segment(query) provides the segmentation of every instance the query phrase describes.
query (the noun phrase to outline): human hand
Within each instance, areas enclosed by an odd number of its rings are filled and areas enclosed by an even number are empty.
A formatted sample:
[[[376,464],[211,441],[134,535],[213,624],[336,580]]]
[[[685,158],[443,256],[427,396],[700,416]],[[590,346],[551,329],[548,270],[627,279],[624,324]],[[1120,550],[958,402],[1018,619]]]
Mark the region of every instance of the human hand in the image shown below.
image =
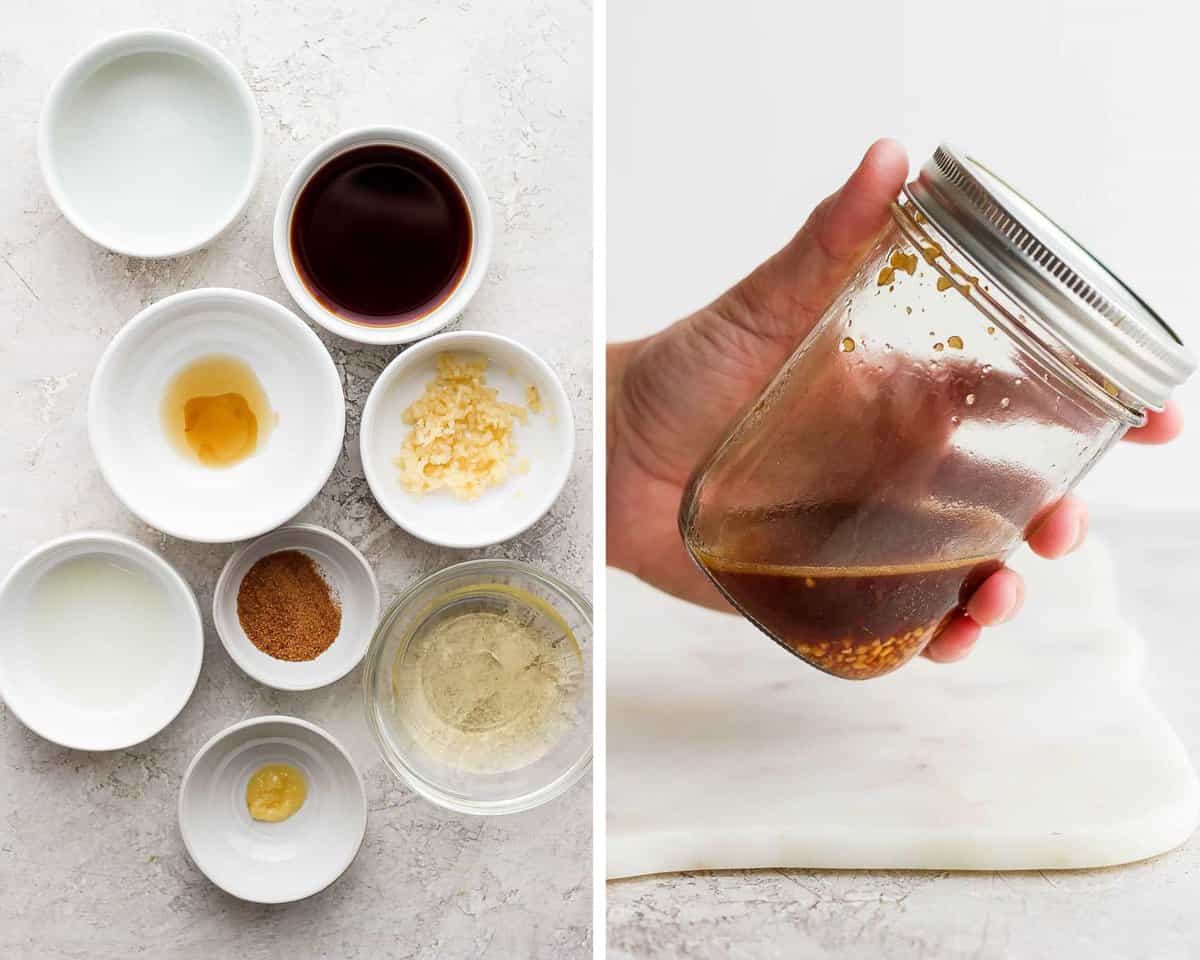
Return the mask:
[[[900,145],[883,139],[872,146],[843,188],[820,204],[788,245],[711,304],[646,340],[610,345],[608,353],[608,480],[607,538],[609,562],[674,595],[718,609],[729,609],[725,601],[691,562],[675,525],[683,490],[693,470],[725,432],[731,421],[763,388],[813,326],[890,218],[890,204],[900,192],[907,174],[907,159]],[[959,613],[923,653],[939,663],[957,660],[969,651],[983,627],[1003,622],[1018,612],[1025,591],[1022,579],[1004,567],[982,583]],[[1043,557],[1063,556],[1081,544],[1088,524],[1084,502],[1070,495],[1062,499],[1026,537],[1032,549]],[[1136,443],[1165,443],[1179,433],[1183,420],[1173,404],[1124,437]]]

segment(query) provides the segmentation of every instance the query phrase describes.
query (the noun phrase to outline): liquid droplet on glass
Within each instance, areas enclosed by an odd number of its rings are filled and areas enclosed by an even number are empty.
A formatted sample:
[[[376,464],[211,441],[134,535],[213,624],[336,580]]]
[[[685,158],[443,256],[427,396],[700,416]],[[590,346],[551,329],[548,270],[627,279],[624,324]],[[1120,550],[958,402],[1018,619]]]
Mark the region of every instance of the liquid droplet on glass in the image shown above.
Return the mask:
[[[952,349],[960,350],[963,349],[963,339],[957,335],[952,335],[947,338],[946,344]]]
[[[960,419],[957,415],[951,416],[951,422],[956,425],[960,424]]]
[[[968,393],[965,398],[965,401],[968,406],[974,405],[976,398],[973,393]]]
[[[841,345],[841,352],[853,352],[856,345],[854,339],[850,337],[847,337],[842,340]]]
[[[992,364],[985,364],[982,368],[982,373],[985,374],[990,373],[992,369]]]
[[[901,251],[897,250],[890,256],[889,265],[895,270],[902,270],[911,276],[915,273],[917,265],[917,254],[906,254]]]
[[[1000,406],[1003,408],[1008,408],[1010,404],[1010,399],[1007,397],[1003,397],[1000,401]]]
[[[934,351],[940,352],[944,349],[944,345],[941,341],[934,343],[933,347]]]
[[[1016,386],[1020,386],[1023,382],[1022,378],[1018,377],[1014,379],[1014,385]]]

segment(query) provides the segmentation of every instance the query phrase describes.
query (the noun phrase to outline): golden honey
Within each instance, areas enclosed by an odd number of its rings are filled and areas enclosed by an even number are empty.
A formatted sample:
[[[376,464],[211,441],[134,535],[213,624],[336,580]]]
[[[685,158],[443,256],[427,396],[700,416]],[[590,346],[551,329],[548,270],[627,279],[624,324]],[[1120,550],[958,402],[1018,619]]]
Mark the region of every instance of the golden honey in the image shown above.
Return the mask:
[[[228,355],[211,355],[197,359],[180,370],[169,383],[162,403],[161,418],[166,434],[181,455],[212,468],[226,468],[244,460],[261,446],[275,424],[277,418],[262,387],[253,371],[242,361]]]

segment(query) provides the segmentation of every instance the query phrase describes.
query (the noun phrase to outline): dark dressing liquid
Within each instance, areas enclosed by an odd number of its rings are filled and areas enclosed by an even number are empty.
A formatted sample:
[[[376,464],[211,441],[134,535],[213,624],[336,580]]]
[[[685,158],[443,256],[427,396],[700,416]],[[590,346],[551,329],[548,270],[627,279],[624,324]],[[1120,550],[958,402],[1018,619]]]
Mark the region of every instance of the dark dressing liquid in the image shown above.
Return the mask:
[[[937,511],[839,505],[777,510],[767,514],[733,514],[724,519],[719,542],[710,549],[691,547],[692,553],[706,573],[743,614],[787,649],[826,672],[849,679],[867,679],[892,671],[916,655],[931,641],[986,577],[999,569],[1015,529],[989,511]],[[867,566],[821,562],[830,545],[839,554],[838,541],[872,544],[877,554],[896,561]],[[948,538],[972,551],[960,560],[918,560],[923,544]]]
[[[331,312],[350,321],[373,325],[396,325],[416,320],[432,311],[450,296],[466,272],[472,241],[472,223],[466,199],[456,182],[440,165],[420,153],[398,145],[379,144],[355,148],[337,156],[318,169],[300,191],[291,218],[290,241],[293,263],[310,293]]]

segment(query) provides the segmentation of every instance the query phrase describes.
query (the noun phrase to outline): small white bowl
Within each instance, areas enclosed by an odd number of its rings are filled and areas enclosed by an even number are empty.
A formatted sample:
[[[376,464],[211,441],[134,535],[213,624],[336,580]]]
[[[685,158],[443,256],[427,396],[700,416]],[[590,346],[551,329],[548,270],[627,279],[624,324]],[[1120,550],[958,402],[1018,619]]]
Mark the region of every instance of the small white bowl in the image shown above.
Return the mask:
[[[418,538],[444,547],[475,548],[507,540],[526,530],[546,513],[564,488],[571,466],[575,441],[574,422],[566,391],[550,366],[522,344],[494,333],[462,331],[440,334],[405,350],[383,370],[370,392],[361,417],[360,448],[366,480],[380,506],[396,524]],[[487,385],[498,389],[501,400],[524,405],[527,385],[537,387],[543,411],[529,414],[527,424],[514,426],[516,451],[513,469],[504,484],[489,489],[477,500],[464,501],[444,489],[418,496],[404,490],[395,462],[409,429],[402,421],[402,412],[422,394],[435,375],[438,353],[481,354],[488,358]],[[522,461],[528,461],[529,471],[521,474],[514,468]]]
[[[346,750],[332,736],[312,723],[288,716],[266,716],[238,722],[217,734],[200,749],[185,771],[180,792],[178,814],[183,842],[194,864],[216,885],[239,899],[266,904],[296,901],[320,892],[340,877],[355,859],[365,835],[367,807],[362,778]],[[288,819],[274,824],[251,819],[245,800],[246,783],[261,765],[284,762],[299,769],[307,782],[307,797],[301,808]]]
[[[215,627],[229,655],[247,675],[270,687],[283,690],[310,690],[335,682],[360,664],[378,623],[380,612],[380,595],[376,577],[363,555],[343,538],[329,530],[311,524],[295,524],[275,530],[235,552],[225,564],[214,589],[213,612]],[[294,662],[275,659],[254,646],[243,630],[237,614],[237,594],[245,574],[261,558],[283,550],[296,550],[313,558],[341,604],[341,632],[329,648],[313,660]]]
[[[343,446],[345,406],[340,379],[330,355],[315,333],[289,310],[267,298],[240,290],[207,288],[172,295],[143,310],[117,333],[101,358],[91,384],[88,412],[89,437],[102,474],[118,498],[143,521],[170,535],[198,542],[230,542],[257,536],[289,520],[316,495],[330,475]],[[177,451],[161,423],[161,408],[169,383],[180,370],[199,357],[226,354],[241,360],[255,373],[278,420],[252,456],[226,469],[209,468]]]
[[[203,625],[193,591],[171,565],[153,551],[125,537],[104,531],[88,531],[67,535],[45,543],[21,560],[0,585],[0,696],[14,716],[41,737],[72,749],[97,751],[123,749],[150,738],[167,726],[184,707],[196,685],[203,657]],[[170,608],[172,648],[163,670],[156,678],[148,677],[139,694],[116,707],[81,702],[77,697],[67,695],[54,681],[50,667],[40,659],[26,628],[30,598],[40,579],[61,563],[88,556],[108,559],[120,565],[139,569],[161,586]],[[136,617],[138,612],[130,609],[127,616]]]
[[[156,258],[178,256],[204,246],[225,230],[244,211],[262,167],[263,137],[261,118],[248,85],[232,64],[212,47],[184,34],[166,30],[136,30],[108,37],[77,56],[53,84],[43,108],[38,133],[39,160],[47,189],[67,220],[92,241],[126,256]]]
[[[273,240],[277,268],[291,296],[306,314],[326,329],[347,339],[370,344],[400,344],[418,340],[438,330],[459,316],[482,284],[490,260],[493,240],[490,204],[482,182],[471,166],[450,146],[421,131],[397,126],[372,126],[346,131],[321,144],[299,164],[283,188],[275,213]],[[292,256],[290,237],[292,216],[299,193],[316,171],[333,158],[351,149],[374,144],[398,144],[422,154],[442,167],[461,189],[467,202],[472,226],[471,248],[466,270],[450,296],[428,313],[413,321],[392,325],[372,325],[351,322],[330,311],[311,294],[298,272]]]

